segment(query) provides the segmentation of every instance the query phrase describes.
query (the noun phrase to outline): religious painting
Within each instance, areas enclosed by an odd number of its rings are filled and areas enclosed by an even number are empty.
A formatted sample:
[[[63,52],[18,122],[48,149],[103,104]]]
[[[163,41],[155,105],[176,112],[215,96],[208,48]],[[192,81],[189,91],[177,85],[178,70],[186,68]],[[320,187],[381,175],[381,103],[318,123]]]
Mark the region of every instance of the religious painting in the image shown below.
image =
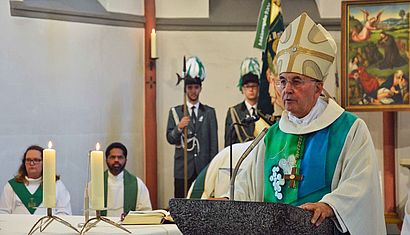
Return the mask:
[[[409,28],[410,0],[380,0],[376,1],[370,0],[342,1],[342,102],[342,106],[351,111],[391,111],[410,110],[409,95]]]

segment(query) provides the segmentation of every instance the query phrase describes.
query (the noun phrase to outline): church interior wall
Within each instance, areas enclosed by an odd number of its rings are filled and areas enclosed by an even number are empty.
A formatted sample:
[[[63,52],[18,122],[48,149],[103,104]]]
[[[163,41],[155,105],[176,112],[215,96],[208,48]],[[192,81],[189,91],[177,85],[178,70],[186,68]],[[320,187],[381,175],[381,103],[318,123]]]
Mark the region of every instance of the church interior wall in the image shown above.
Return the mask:
[[[3,162],[0,166],[0,188],[16,172],[22,155],[26,147],[31,144],[47,145],[48,140],[52,140],[57,150],[58,162],[57,170],[71,193],[73,214],[81,214],[83,202],[82,196],[87,176],[87,153],[99,141],[104,148],[111,141],[121,141],[127,145],[130,154],[128,168],[134,173],[143,179],[143,70],[144,30],[140,28],[130,28],[15,17],[11,17],[8,1],[0,1],[0,22],[2,22],[2,43],[0,43],[0,74],[3,111],[0,117],[0,158]],[[182,103],[182,86],[176,87],[176,72],[181,73],[183,56],[197,55],[203,60],[207,73],[201,96],[202,102],[216,108],[218,121],[219,149],[223,147],[224,120],[227,108],[241,101],[242,96],[236,86],[239,76],[239,66],[243,58],[247,56],[260,57],[260,52],[252,48],[254,32],[194,31],[158,31],[157,92],[158,180],[158,207],[167,207],[169,198],[173,195],[173,147],[166,142],[165,135],[169,107]],[[409,169],[398,166],[398,160],[404,158],[409,158],[410,135],[409,112],[399,112],[397,116],[396,147],[396,203],[401,209],[404,205],[410,185]],[[357,113],[369,127],[379,161],[382,174],[383,150],[382,114],[378,112],[370,113]],[[334,97],[340,97],[333,79],[329,78],[325,83],[325,87]],[[341,41],[339,31],[333,31],[339,50]],[[340,72],[340,51],[337,65]],[[319,1],[320,5],[328,1]]]
[[[136,172],[139,176],[143,176],[143,151],[142,146],[143,114],[143,29],[137,28],[116,27],[58,21],[14,17],[10,16],[8,1],[0,1],[0,17],[1,27],[0,60],[1,97],[0,103],[3,108],[0,117],[0,184],[1,190],[6,182],[16,173],[24,151],[29,145],[36,144],[44,147],[51,139],[57,152],[57,172],[70,192],[73,214],[82,214],[84,186],[87,180],[87,155],[89,150],[94,149],[97,141],[105,148],[111,141],[121,141],[128,146],[130,155],[128,166],[132,172]]]

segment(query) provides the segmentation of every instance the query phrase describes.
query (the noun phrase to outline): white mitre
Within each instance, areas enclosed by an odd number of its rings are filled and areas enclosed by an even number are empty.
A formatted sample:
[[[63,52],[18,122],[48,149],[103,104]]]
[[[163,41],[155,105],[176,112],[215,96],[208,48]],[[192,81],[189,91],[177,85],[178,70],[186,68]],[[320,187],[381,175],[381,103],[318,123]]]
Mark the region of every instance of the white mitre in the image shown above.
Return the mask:
[[[302,13],[300,16],[290,23],[281,36],[278,45],[277,61],[278,73],[291,72],[302,74],[317,80],[324,81],[327,76],[330,67],[333,63],[335,59],[337,50],[336,43],[330,34],[320,24],[316,24],[306,13]]]

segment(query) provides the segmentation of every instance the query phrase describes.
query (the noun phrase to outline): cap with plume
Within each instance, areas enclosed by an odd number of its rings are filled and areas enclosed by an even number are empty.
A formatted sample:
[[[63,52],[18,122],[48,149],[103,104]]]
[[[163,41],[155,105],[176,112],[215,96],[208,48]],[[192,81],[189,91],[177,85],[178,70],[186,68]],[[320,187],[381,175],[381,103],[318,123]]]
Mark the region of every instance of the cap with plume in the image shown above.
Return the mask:
[[[198,57],[194,56],[187,58],[186,67],[187,68],[185,82],[186,85],[193,84],[197,84],[201,85],[203,83],[201,82],[205,80],[206,75],[205,68],[202,62]]]
[[[240,77],[238,85],[240,91],[242,88],[242,86],[248,83],[255,83],[259,84],[260,68],[259,62],[256,58],[252,57],[253,58],[245,58],[240,67]]]

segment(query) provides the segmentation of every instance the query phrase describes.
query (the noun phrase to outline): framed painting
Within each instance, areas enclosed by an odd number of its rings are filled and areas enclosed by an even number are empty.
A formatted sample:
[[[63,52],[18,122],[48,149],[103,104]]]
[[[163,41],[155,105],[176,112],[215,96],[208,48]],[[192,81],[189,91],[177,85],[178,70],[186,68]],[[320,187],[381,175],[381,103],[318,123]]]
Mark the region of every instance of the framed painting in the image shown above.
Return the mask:
[[[370,0],[359,0],[355,1],[342,1],[342,85],[342,106],[351,111],[391,111],[410,110],[409,95],[409,60],[410,56],[409,45],[409,30],[410,0],[380,0],[376,1]]]

